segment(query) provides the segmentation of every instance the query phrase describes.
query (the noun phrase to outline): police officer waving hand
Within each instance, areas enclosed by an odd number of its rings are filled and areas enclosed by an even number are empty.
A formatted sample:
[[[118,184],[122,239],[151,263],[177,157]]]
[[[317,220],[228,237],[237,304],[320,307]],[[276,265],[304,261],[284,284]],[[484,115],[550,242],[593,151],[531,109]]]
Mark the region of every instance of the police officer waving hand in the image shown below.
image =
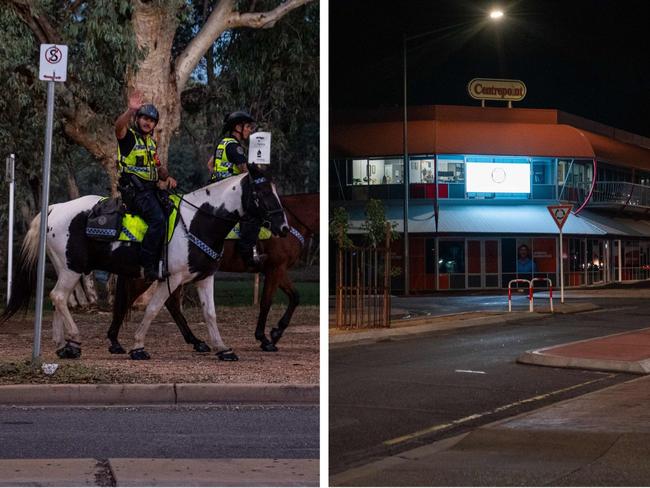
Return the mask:
[[[159,114],[155,106],[150,104],[143,104],[142,92],[134,91],[129,98],[127,110],[115,121],[115,132],[118,142],[118,165],[120,173],[119,188],[130,209],[142,217],[148,225],[141,247],[141,261],[146,279],[153,280],[162,278],[159,274],[157,265],[165,233],[165,215],[156,194],[157,189],[172,189],[176,187],[176,180],[168,175],[167,169],[160,167],[156,143],[153,137],[153,132],[159,120]]]
[[[214,154],[207,164],[211,174],[211,181],[219,181],[248,171],[247,152],[242,143],[247,142],[250,136],[255,129],[255,121],[251,115],[244,111],[235,111],[225,117],[223,131],[225,135],[217,144]],[[255,246],[260,229],[261,224],[255,220],[248,217],[240,222],[240,233],[238,243],[238,249],[249,271],[259,271],[259,266],[266,256],[257,254]]]

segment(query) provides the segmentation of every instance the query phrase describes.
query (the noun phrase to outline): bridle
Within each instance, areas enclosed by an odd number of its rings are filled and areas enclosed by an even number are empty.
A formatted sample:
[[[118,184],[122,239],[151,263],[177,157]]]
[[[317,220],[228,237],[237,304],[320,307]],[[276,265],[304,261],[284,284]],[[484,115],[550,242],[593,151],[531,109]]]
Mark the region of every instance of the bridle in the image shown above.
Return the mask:
[[[271,189],[271,182],[264,176],[256,176],[250,175],[249,177],[252,184],[252,188],[250,200],[252,201],[258,211],[261,211],[261,215],[256,215],[261,221],[262,226],[270,229],[272,225],[272,218],[279,214],[284,214],[284,210],[279,200],[272,191],[267,193],[274,196],[273,201],[275,204],[273,209],[268,203],[267,195],[260,195],[259,186],[266,182]]]

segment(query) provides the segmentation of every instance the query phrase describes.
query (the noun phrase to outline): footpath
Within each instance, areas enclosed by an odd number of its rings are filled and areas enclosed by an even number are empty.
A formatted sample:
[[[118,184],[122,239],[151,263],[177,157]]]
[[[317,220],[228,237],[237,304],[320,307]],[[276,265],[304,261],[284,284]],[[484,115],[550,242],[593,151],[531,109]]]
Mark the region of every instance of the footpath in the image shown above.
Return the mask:
[[[471,432],[421,447],[337,474],[329,479],[333,486],[649,486],[650,480],[650,376],[642,376],[637,379],[483,426]],[[546,366],[644,374],[650,372],[650,328],[524,352],[517,360],[523,363]],[[398,321],[395,329],[358,332],[331,331],[330,340],[333,347],[342,347],[404,335],[462,327],[511,322],[522,319],[544,319],[545,313],[501,312],[490,311],[421,318],[411,328],[405,320]],[[596,310],[597,306],[583,299],[622,297],[650,298],[650,290],[595,290],[576,293],[584,301],[555,308],[558,313],[574,313]]]

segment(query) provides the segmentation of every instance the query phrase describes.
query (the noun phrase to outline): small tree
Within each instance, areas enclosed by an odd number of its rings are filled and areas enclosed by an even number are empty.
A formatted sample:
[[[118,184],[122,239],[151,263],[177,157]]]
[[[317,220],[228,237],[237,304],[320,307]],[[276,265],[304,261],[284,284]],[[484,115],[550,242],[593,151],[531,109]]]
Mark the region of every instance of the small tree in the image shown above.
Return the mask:
[[[396,238],[396,234],[394,230],[395,224],[390,223],[386,218],[383,202],[377,199],[371,199],[367,201],[366,212],[366,220],[361,227],[366,233],[366,239],[368,244],[373,247],[377,247],[382,244],[390,244],[385,242],[386,238],[386,231],[388,224],[390,227],[390,242]]]
[[[338,207],[333,209],[330,215],[329,223],[330,233],[330,237],[337,242],[340,248],[347,248],[351,246],[352,242],[348,236],[349,226],[349,217],[346,210],[342,207]]]

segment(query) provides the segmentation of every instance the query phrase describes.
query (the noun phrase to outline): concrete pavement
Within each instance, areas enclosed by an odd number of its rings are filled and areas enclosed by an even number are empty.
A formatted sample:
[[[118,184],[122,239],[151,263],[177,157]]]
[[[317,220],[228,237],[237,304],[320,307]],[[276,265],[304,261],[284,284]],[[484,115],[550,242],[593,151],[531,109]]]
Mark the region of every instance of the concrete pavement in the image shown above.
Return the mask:
[[[335,475],[329,480],[333,486],[511,486],[516,485],[539,486],[648,486],[650,479],[650,377],[644,377],[568,400],[531,412],[481,427],[469,433],[422,447]]]
[[[319,459],[112,459],[105,460],[89,459],[8,459],[0,460],[0,486],[319,486]]]

